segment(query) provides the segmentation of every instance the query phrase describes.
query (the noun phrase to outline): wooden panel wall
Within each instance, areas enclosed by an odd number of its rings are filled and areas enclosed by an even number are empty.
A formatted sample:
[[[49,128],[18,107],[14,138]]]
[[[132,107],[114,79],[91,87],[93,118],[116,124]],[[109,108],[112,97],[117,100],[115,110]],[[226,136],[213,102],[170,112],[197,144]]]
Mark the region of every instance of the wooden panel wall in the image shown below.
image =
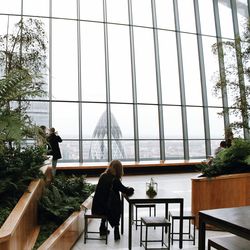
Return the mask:
[[[210,178],[202,177],[192,178],[192,202],[191,204],[192,208],[192,214],[196,216],[197,225],[198,227],[198,211],[203,210],[221,208],[234,207],[250,205],[250,173],[244,173],[242,174],[238,174],[226,175]]]

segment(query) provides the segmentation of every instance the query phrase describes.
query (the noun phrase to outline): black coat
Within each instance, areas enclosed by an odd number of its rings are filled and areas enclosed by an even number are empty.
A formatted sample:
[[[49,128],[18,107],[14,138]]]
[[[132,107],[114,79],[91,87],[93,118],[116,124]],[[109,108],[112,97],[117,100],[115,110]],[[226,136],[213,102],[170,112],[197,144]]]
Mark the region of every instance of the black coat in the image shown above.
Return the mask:
[[[112,227],[120,225],[119,224],[119,222],[121,214],[121,205],[120,192],[124,193],[128,195],[132,195],[134,190],[132,189],[134,188],[125,187],[118,178],[116,178],[111,174],[107,173],[103,173],[100,177],[96,188],[95,193],[93,200],[92,207],[92,213],[95,214],[103,215],[107,215],[108,219],[109,222]],[[107,211],[107,203],[112,183],[113,181],[113,188],[114,192],[117,197],[116,204],[111,209],[111,211]]]
[[[48,150],[52,150],[52,151],[51,155],[53,156],[53,160],[57,160],[62,158],[59,146],[59,143],[63,141],[62,140],[61,137],[57,135],[54,133],[53,133],[49,135],[47,139],[48,143]]]

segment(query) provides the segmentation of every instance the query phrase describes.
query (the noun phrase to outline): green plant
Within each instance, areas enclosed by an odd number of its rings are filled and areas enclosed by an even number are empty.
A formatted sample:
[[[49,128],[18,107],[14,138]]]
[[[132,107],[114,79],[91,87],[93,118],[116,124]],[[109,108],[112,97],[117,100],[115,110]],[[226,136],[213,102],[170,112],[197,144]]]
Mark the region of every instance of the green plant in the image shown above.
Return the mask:
[[[26,111],[29,106],[29,99],[43,96],[46,92],[44,90],[44,75],[46,64],[46,42],[47,44],[42,22],[36,19],[25,19],[21,18],[19,22],[15,24],[13,33],[9,33],[9,29],[6,34],[0,36],[0,60],[1,66],[4,70],[4,74],[2,78],[0,78],[0,151],[4,149],[7,146],[11,147],[15,146],[19,146],[23,139],[30,138],[36,138],[38,133],[37,128],[31,121]]]
[[[0,152],[0,210],[0,225],[4,222],[7,217],[9,213],[13,208],[18,200],[20,198],[24,191],[26,191],[30,181],[42,177],[43,175],[39,168],[43,165],[45,159],[47,158],[44,153],[44,149],[39,147],[27,147],[22,149],[11,149],[5,148],[4,151]]]
[[[250,141],[248,140],[238,139],[234,139],[234,140],[231,147],[227,148],[226,148],[218,153],[215,158],[213,158],[210,162],[202,164],[198,166],[198,169],[202,172],[203,176],[210,177],[225,174],[245,172],[250,172]]]
[[[249,132],[250,102],[249,104],[250,96],[250,86],[246,83],[249,81],[250,77],[249,63],[250,59],[250,21],[248,21],[245,26],[245,30],[242,36],[238,36],[233,40],[224,41],[220,41],[213,45],[213,53],[217,55],[219,59],[220,65],[220,72],[216,74],[216,83],[214,87],[214,94],[219,97],[224,97],[225,101],[226,95],[230,94],[231,98],[230,106],[224,108],[220,114],[227,116],[232,115],[236,118],[235,121],[228,124],[226,124],[225,133],[226,140],[227,138],[227,132],[231,129],[237,133],[243,128],[245,138],[249,138]]]
[[[39,203],[39,222],[41,225],[41,231],[35,247],[34,249],[38,248],[41,243],[61,224],[69,217],[72,212],[80,210],[80,206],[85,199],[95,190],[95,185],[86,182],[86,175],[77,176],[73,175],[68,176],[63,174],[58,174],[54,179],[45,189],[42,197]],[[47,227],[48,224],[51,231]]]

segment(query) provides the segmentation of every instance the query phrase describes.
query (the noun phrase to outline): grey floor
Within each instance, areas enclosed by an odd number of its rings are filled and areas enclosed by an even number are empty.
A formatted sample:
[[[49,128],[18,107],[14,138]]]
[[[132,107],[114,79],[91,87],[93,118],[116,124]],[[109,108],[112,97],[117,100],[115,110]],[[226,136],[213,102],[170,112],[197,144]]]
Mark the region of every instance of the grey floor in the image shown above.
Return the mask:
[[[152,176],[157,183],[159,187],[163,187],[170,190],[175,193],[179,196],[184,197],[184,210],[191,210],[191,178],[197,176],[197,173],[185,173],[183,174],[173,174],[151,175],[124,176],[122,181],[124,185],[129,186],[140,189],[146,189],[146,182],[150,182],[149,181]],[[72,248],[72,250],[78,250],[82,249],[86,250],[109,249],[128,249],[127,223],[128,217],[128,207],[125,201],[125,218],[124,233],[121,237],[121,240],[115,242],[114,239],[113,231],[110,227],[111,232],[108,238],[108,244],[106,245],[104,241],[94,240],[88,240],[85,245],[83,241],[83,235]],[[133,240],[132,245],[132,249],[145,249],[142,247],[140,247],[139,240],[140,229],[135,230],[135,226],[133,226],[133,230],[132,234]],[[198,230],[196,230],[196,243],[194,246],[192,242],[186,241],[183,242],[183,249],[195,250],[199,248],[197,246],[198,241],[197,238],[198,234]],[[230,234],[226,232],[217,231],[213,231],[209,230],[207,233],[207,237],[214,237],[228,235]],[[153,227],[150,232],[149,237],[160,237],[161,232],[159,228],[154,230]],[[164,206],[158,203],[157,208],[157,215],[164,215]],[[99,228],[99,223],[95,220],[89,224],[90,230],[92,227],[94,231]],[[140,209],[140,216],[148,216],[148,209]],[[168,206],[170,211],[178,210],[178,205],[172,204]],[[171,248],[173,250],[179,249],[179,245],[178,241],[175,241]],[[97,183],[98,179],[96,178],[88,178],[88,182]],[[152,243],[151,247],[155,247],[156,248],[161,247],[159,243]],[[187,230],[188,225],[185,222],[184,226],[184,230]]]

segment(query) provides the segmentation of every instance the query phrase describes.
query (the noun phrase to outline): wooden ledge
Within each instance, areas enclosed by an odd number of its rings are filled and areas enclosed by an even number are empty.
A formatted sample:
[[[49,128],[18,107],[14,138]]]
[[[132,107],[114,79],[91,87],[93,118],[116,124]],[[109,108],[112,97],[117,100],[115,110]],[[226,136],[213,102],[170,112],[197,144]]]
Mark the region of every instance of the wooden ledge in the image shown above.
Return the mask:
[[[124,169],[146,167],[180,167],[196,165],[200,164],[205,161],[203,160],[205,159],[194,159],[190,160],[176,160],[156,161],[150,161],[130,162],[122,162]],[[106,169],[109,163],[107,162],[98,162],[92,163],[88,162],[84,163],[58,163],[57,168],[57,170],[71,170],[76,169],[81,170],[102,169]]]

